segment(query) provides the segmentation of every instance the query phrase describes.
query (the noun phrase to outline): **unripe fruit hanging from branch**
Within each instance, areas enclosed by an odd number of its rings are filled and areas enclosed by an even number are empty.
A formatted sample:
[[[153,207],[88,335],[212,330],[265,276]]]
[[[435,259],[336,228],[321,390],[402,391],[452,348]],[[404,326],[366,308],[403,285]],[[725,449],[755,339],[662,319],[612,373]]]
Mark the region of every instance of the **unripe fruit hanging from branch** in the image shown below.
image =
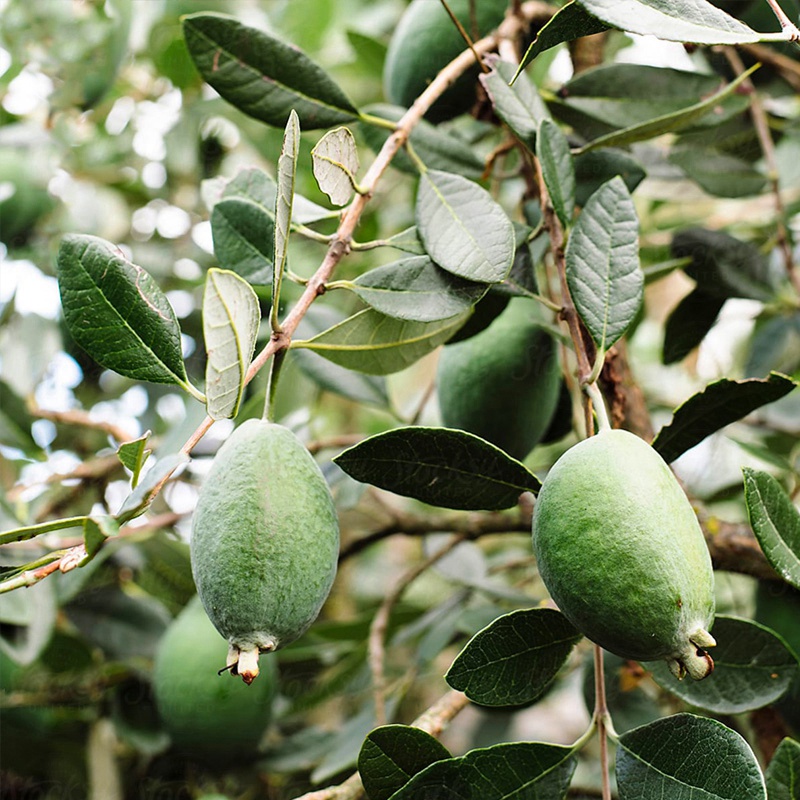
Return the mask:
[[[230,642],[228,665],[249,684],[258,674],[258,653],[271,652],[289,644],[305,632],[317,616],[332,586],[337,566],[339,534],[337,515],[328,486],[315,460],[289,429],[263,420],[252,420],[242,423],[220,449],[202,488],[194,516],[191,546],[192,569],[200,598],[213,625]]]
[[[572,447],[559,459],[547,475],[534,507],[533,544],[541,576],[554,601],[567,618],[593,642],[624,658],[646,661],[664,659],[677,677],[687,674],[699,680],[711,673],[714,662],[705,649],[716,644],[708,630],[714,618],[714,584],[710,556],[695,513],[669,467],[647,443],[627,431],[606,430]]]

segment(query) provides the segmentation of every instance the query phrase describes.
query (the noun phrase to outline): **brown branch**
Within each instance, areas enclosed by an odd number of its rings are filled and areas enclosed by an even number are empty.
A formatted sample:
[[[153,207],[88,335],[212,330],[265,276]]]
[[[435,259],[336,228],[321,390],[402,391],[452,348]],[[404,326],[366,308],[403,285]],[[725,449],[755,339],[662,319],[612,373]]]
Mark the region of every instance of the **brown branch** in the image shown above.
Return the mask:
[[[92,419],[87,412],[79,410],[58,411],[43,409],[33,404],[29,404],[29,413],[34,416],[52,421],[56,423],[82,427],[100,431],[106,433],[121,443],[130,441],[136,438],[126,430],[112,423],[104,421]]]
[[[764,45],[758,44],[741,44],[736,47],[762,63],[768,64],[776,69],[784,80],[796,91],[800,92],[800,62],[786,56]]]
[[[370,626],[368,642],[369,664],[372,677],[375,706],[375,716],[377,725],[384,725],[386,721],[385,699],[386,693],[386,681],[384,669],[385,659],[385,638],[392,610],[410,584],[434,564],[450,552],[467,538],[465,534],[459,534],[451,539],[422,562],[402,573],[381,604]]]

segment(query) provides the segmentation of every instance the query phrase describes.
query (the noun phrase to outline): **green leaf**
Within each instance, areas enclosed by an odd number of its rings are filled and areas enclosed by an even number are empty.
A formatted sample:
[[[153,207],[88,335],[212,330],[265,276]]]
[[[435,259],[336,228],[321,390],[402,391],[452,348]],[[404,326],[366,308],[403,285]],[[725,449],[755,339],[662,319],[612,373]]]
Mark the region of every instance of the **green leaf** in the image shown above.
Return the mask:
[[[463,756],[435,762],[414,777],[401,789],[391,796],[391,800],[421,800],[426,797],[441,800],[564,800],[577,763],[570,747],[534,742],[500,744],[486,748],[472,750]]]
[[[723,379],[708,384],[705,389],[691,397],[675,410],[672,421],[658,432],[652,444],[668,464],[713,433],[731,423],[743,418],[756,409],[781,398],[796,388],[796,384],[785,376],[772,372],[767,379],[750,379],[738,381]]]
[[[497,60],[493,62],[491,72],[481,74],[479,78],[485,89],[497,115],[522,142],[534,153],[538,129],[543,120],[550,119],[550,112],[541,97],[535,84],[525,75],[519,75],[513,86],[508,85],[515,77],[516,65],[506,61]]]
[[[682,0],[678,2],[671,0],[579,0],[585,9],[595,17],[611,26],[627,32],[643,35],[652,35],[658,38],[672,41],[702,44],[737,44],[757,42],[763,37],[744,24],[705,0]]]
[[[524,465],[507,455],[503,451],[473,434],[445,428],[421,427],[406,427],[385,432],[369,438],[350,448],[334,458],[334,462],[356,480],[439,507],[469,510],[495,510],[509,508],[517,504],[521,493],[528,491],[536,493],[542,484]]]
[[[212,268],[208,271],[203,298],[203,331],[207,355],[206,374],[206,401],[208,415],[214,419],[234,418],[238,412],[245,385],[245,378],[254,350],[260,322],[260,309],[258,299],[250,284],[234,272]]]
[[[391,406],[385,377],[363,374],[338,365],[309,350],[301,349],[291,349],[289,358],[320,387],[357,402],[387,408]],[[299,325],[296,333],[298,337],[310,337],[342,321],[345,317],[330,307],[315,303],[308,311]]]
[[[475,635],[456,658],[444,677],[452,688],[462,691],[475,703],[488,706],[514,706],[532,702],[542,696],[552,682],[576,643],[583,637],[559,611],[544,608],[516,611],[501,617]]]
[[[50,521],[30,526],[26,526],[20,527],[3,532],[0,536],[0,546],[8,543],[28,540],[45,533],[77,527],[82,527],[89,518],[86,516],[78,516]]]
[[[120,444],[116,452],[121,463],[132,473],[131,480],[131,487],[135,488],[139,480],[141,470],[146,460],[153,451],[146,447],[152,431],[148,431],[136,439]]]
[[[175,314],[166,297],[149,274],[143,269],[127,260],[121,250],[105,240],[89,235],[69,234],[63,238],[58,253],[58,277],[65,323],[74,339],[100,365],[127,377],[158,383],[178,384],[184,388],[188,386],[181,348],[180,328]]]
[[[359,116],[357,110],[328,73],[297,48],[226,15],[200,12],[183,18],[184,37],[191,56],[204,79],[227,101],[243,112],[270,125],[283,128],[286,124],[291,110],[295,110],[304,129],[326,128],[352,121]]]
[[[775,752],[765,774],[769,800],[800,800],[800,742],[787,737],[782,740]]]
[[[638,247],[638,220],[631,196],[621,177],[615,177],[600,188],[589,200],[579,216],[569,239],[566,250],[567,278],[571,295],[578,312],[599,349],[605,351],[621,337],[636,315],[642,302],[644,278],[639,264]]]
[[[686,176],[697,183],[704,190],[715,197],[738,198],[760,194],[767,185],[767,177],[746,161],[733,155],[708,147],[700,148],[692,147],[672,148],[667,159],[680,168]]]
[[[547,23],[539,31],[536,38],[528,48],[517,71],[517,76],[523,70],[541,53],[564,42],[606,31],[610,27],[594,17],[576,0],[572,0],[554,14]]]
[[[274,251],[274,216],[261,205],[240,197],[231,197],[222,200],[215,205],[211,214],[211,226],[215,253],[222,267],[236,273],[253,285],[267,285],[271,282]]]
[[[616,766],[616,773],[620,800],[690,800],[767,800],[764,782],[756,758],[745,740],[737,733],[715,720],[690,714],[682,713],[666,717],[620,735]]]
[[[281,295],[281,288],[286,262],[293,203],[296,170],[299,148],[300,131],[297,113],[292,109],[287,122],[277,169],[277,188],[275,204],[275,224],[272,290],[273,306],[273,326],[277,319],[276,314]]]
[[[418,728],[396,724],[382,726],[371,731],[364,741],[359,754],[357,768],[369,800],[386,800],[399,789],[403,787],[412,777],[431,764],[451,757],[449,751],[434,737]]]
[[[512,224],[502,207],[479,185],[461,176],[436,170],[428,170],[421,176],[416,205],[416,221],[420,237],[432,259],[441,267],[449,272],[469,280],[491,283],[501,282],[510,272],[514,256],[514,232]]]
[[[359,167],[359,160],[354,137],[347,127],[338,127],[326,133],[311,151],[313,172],[320,189],[327,194],[333,204],[343,207],[351,198],[357,183],[356,178]]]
[[[710,651],[715,663],[715,668],[711,675],[701,681],[679,680],[673,676],[665,662],[647,664],[658,684],[693,706],[720,714],[737,714],[751,711],[771,704],[785,693],[800,669],[795,658],[782,641],[767,628],[749,620],[717,615],[712,631],[718,645]]]
[[[767,473],[743,467],[745,495],[750,523],[761,548],[772,567],[788,582],[800,590],[800,514],[789,496],[777,480]]]
[[[487,293],[488,285],[459,278],[441,269],[428,257],[423,255],[404,259],[379,267],[361,275],[353,282],[342,283],[378,312],[394,318],[422,322],[432,322],[448,319],[468,311]]]
[[[83,530],[84,542],[87,555],[91,558],[98,552],[107,539],[117,536],[119,532],[119,528],[114,518],[107,516],[90,517],[85,520]]]
[[[736,297],[767,301],[774,295],[769,263],[753,244],[739,240],[724,232],[698,228],[691,228],[676,233],[671,244],[671,255],[676,258],[691,258],[691,263],[683,269],[705,293],[724,299]]]
[[[392,236],[385,241],[386,245],[393,247],[402,251],[410,253],[414,255],[426,255],[426,251],[419,237],[416,226],[412,226]]]
[[[595,150],[585,153],[574,158],[574,165],[576,186],[575,193],[575,201],[578,206],[583,207],[594,192],[603,184],[618,175],[622,178],[631,194],[646,176],[645,170],[638,161],[624,151],[609,148]]]
[[[758,66],[757,64],[711,96],[681,110],[658,117],[642,123],[628,126],[595,139],[578,150],[578,154],[602,147],[617,147],[651,139],[664,134],[679,131],[699,122],[711,112],[715,112],[723,101],[734,94],[740,86]]]
[[[747,376],[758,376],[767,374],[771,369],[800,380],[800,310],[777,316],[757,320],[755,330],[749,344],[750,351],[747,358],[745,368]]]
[[[575,205],[575,174],[569,144],[565,135],[557,125],[549,119],[543,119],[539,129],[536,150],[536,154],[541,166],[543,178],[555,212],[564,227],[570,227]]]
[[[484,161],[476,154],[474,147],[462,139],[437,127],[423,119],[417,123],[410,134],[409,141],[417,155],[429,169],[437,169],[455,173],[474,180],[480,180],[485,169]],[[378,152],[390,135],[391,131],[363,120],[362,131],[367,144],[373,151]],[[398,122],[406,111],[404,108],[387,104],[375,104],[365,108],[365,113],[393,122]],[[409,156],[402,149],[393,158],[392,165],[400,170],[416,176],[419,170]]]
[[[156,495],[156,488],[163,478],[176,470],[181,466],[189,461],[189,456],[182,452],[160,458],[148,471],[138,485],[123,502],[115,517],[120,526],[145,512]]]
[[[56,599],[54,580],[44,580],[21,591],[15,591],[0,595],[0,649],[16,662],[23,665],[31,664],[42,652],[50,640],[53,632],[58,611]]]
[[[266,173],[256,168],[246,168],[239,171],[234,178],[227,182],[222,194],[223,199],[234,197],[248,199],[260,206],[272,217],[276,202],[277,186],[274,180]],[[308,224],[327,219],[338,218],[340,211],[326,208],[315,203],[300,195],[295,194],[292,212],[292,221],[302,224]],[[269,254],[273,253],[270,246]]]
[[[694,289],[680,301],[670,313],[665,324],[665,333],[662,356],[662,363],[669,364],[679,362],[701,343],[703,339],[713,326],[726,299],[710,295],[700,289]]]
[[[431,323],[411,322],[392,318],[371,309],[365,309],[307,340],[293,340],[292,348],[307,348],[344,367],[375,375],[389,374],[406,368],[444,343],[461,327],[469,316],[470,311],[457,317]]]
[[[0,380],[0,443],[12,447],[19,448],[25,452],[38,451],[39,448],[32,436],[31,427],[35,419],[29,412],[25,402],[11,387],[7,382]]]

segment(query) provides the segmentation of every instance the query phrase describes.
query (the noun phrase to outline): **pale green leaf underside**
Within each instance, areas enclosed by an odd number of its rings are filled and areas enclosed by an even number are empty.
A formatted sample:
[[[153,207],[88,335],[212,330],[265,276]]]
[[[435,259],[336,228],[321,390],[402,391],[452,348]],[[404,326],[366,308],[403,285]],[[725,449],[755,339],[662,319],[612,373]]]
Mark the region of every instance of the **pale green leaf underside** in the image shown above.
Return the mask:
[[[216,269],[212,269],[208,272],[203,301],[203,328],[207,355],[206,380],[207,413],[214,419],[233,418],[237,413],[244,388],[246,374],[254,349],[260,321],[260,311],[257,297],[249,284],[233,272]]]
[[[416,206],[416,220],[419,234],[431,258],[441,267],[449,272],[469,280],[488,283],[497,283],[505,279],[511,268],[515,252],[513,225],[503,209],[482,187],[460,175],[429,169],[421,177]]]
[[[660,39],[701,44],[737,44],[758,42],[763,36],[705,0],[580,0],[581,4],[591,15],[613,27],[629,32],[644,35],[652,35]]]
[[[281,152],[278,162],[276,182],[277,186],[274,216],[275,226],[274,230],[273,285],[273,314],[280,301],[281,294],[280,290],[286,262],[294,194],[295,178],[299,147],[300,128],[297,113],[292,109],[286,124]]]
[[[454,318],[432,323],[411,322],[392,318],[371,309],[365,309],[327,330],[305,341],[293,341],[292,347],[306,347],[342,366],[369,374],[384,375],[405,369],[446,341],[463,325],[471,312],[467,312]]]
[[[327,194],[333,204],[340,206],[345,205],[352,197],[359,165],[358,155],[354,138],[350,130],[343,126],[327,132],[312,150],[312,169],[319,188]]]
[[[620,176],[604,184],[591,196],[575,224],[566,249],[567,276],[570,292],[578,312],[599,349],[606,350],[620,338],[633,320],[642,302],[644,277],[639,265],[638,244],[638,220],[630,193]]]
[[[751,526],[767,559],[775,570],[787,581],[800,590],[800,515],[790,498],[776,479],[767,473],[749,468],[743,468],[745,495]]]

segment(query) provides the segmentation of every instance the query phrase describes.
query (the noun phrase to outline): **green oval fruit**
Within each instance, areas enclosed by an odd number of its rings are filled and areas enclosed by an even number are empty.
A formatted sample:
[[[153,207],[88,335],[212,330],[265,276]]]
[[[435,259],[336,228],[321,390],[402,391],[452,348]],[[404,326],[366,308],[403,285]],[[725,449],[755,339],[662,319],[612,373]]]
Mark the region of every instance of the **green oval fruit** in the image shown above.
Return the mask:
[[[191,548],[192,569],[200,598],[213,624],[230,644],[228,663],[248,684],[258,675],[258,653],[274,651],[296,640],[314,621],[328,595],[336,573],[339,537],[338,521],[332,497],[320,469],[305,447],[287,428],[266,421],[252,419],[241,424],[219,450],[202,489],[194,515]]]
[[[384,91],[389,102],[406,107],[410,107],[441,69],[466,48],[466,44],[439,0],[412,0],[399,21],[390,41],[384,66]],[[444,121],[467,111],[476,101],[477,65],[459,78],[437,101],[426,115],[432,121]],[[508,6],[508,0],[479,0],[474,3],[477,27],[480,36],[485,36],[502,22]],[[472,26],[470,16],[470,0],[449,0],[450,7],[467,32],[472,36]]]
[[[691,506],[671,470],[654,449],[633,434],[620,430],[604,431],[572,447],[554,465],[546,477],[535,505],[533,520],[533,543],[541,577],[556,604],[569,620],[593,642],[621,657],[643,661],[665,659],[678,678],[687,673],[696,680],[709,675],[714,663],[704,649],[716,644],[708,631],[714,617],[714,587],[712,567],[704,537]]]
[[[548,427],[556,409],[560,392],[560,365],[555,341],[536,319],[536,305],[526,298],[514,298],[504,312],[486,329],[466,340],[445,346],[440,357],[437,374],[437,388],[442,421],[446,427],[461,429],[477,435],[496,445],[515,458],[523,459],[541,439]]]
[[[177,749],[193,756],[223,761],[246,757],[254,753],[269,722],[276,683],[275,669],[272,661],[258,685],[249,688],[226,673],[218,674],[219,664],[224,662],[228,646],[209,620],[199,599],[195,597],[170,625],[160,641],[155,661],[153,683],[159,714]]]
[[[781,636],[800,661],[800,592],[787,584],[775,581],[771,582],[763,581],[757,586],[755,620],[770,628]],[[800,733],[800,675],[792,681],[786,694],[774,704],[794,732]]]

